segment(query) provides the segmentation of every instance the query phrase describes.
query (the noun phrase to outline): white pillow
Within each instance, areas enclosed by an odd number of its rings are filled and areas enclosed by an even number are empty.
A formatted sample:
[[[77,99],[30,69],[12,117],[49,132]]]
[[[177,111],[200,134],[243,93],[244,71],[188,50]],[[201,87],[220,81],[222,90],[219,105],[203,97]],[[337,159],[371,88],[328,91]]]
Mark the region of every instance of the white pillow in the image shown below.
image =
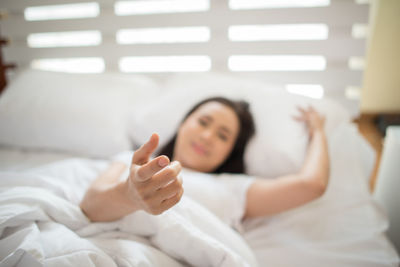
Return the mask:
[[[291,116],[300,114],[296,106],[306,107],[311,105],[326,118],[325,127],[325,131],[328,139],[338,126],[346,122],[350,121],[350,115],[342,106],[329,99],[324,99],[318,100],[291,94],[283,91],[272,93],[261,92],[252,96],[251,104],[251,108],[256,124],[257,132],[253,139],[248,144],[245,155],[245,160],[248,174],[263,177],[272,178],[296,172],[300,170],[304,160],[308,144],[308,132],[305,123],[294,120]]]
[[[113,73],[95,74],[71,74],[32,70],[28,69],[20,73],[4,92],[0,98],[0,144],[21,148],[40,149],[68,152],[86,156],[99,157],[108,157],[120,151],[131,149],[132,145],[127,132],[127,114],[133,112],[150,97],[155,95],[158,91],[156,84],[144,76],[136,75],[126,75]]]
[[[136,145],[141,145],[146,141],[151,133],[156,132],[160,134],[160,145],[165,144],[172,136],[175,132],[184,115],[198,102],[205,98],[216,96],[223,96],[236,99],[246,99],[253,94],[258,92],[260,88],[273,92],[277,88],[266,87],[264,83],[251,82],[244,80],[231,78],[232,76],[217,74],[206,74],[201,73],[197,74],[177,74],[168,79],[163,89],[164,93],[161,97],[144,107],[140,112],[131,117],[133,122],[131,125],[130,132]]]
[[[298,115],[296,105],[304,106],[311,104],[326,117],[326,130],[328,137],[340,123],[350,121],[350,116],[346,110],[338,104],[329,99],[317,100],[287,93],[284,88],[260,82],[250,81],[227,75],[208,74],[186,75],[177,75],[168,81],[165,89],[167,93],[147,107],[139,115],[134,117],[131,130],[131,134],[136,145],[143,144],[154,131],[160,134],[160,146],[164,145],[175,133],[179,124],[186,113],[195,104],[205,98],[212,96],[223,96],[233,99],[244,99],[248,101],[256,124],[256,134],[249,144],[246,150],[245,159],[248,174],[263,177],[276,177],[298,171],[302,165],[306,150],[308,137],[305,125],[292,119],[291,115]]]

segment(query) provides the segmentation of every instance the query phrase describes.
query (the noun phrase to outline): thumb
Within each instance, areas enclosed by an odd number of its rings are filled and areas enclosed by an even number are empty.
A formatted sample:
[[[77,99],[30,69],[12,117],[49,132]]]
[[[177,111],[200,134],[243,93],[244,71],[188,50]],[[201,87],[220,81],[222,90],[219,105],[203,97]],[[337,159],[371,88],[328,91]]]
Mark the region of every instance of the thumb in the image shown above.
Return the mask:
[[[148,141],[135,151],[133,156],[132,159],[132,164],[142,165],[148,162],[151,155],[156,149],[158,146],[159,141],[159,137],[157,133],[153,133]]]

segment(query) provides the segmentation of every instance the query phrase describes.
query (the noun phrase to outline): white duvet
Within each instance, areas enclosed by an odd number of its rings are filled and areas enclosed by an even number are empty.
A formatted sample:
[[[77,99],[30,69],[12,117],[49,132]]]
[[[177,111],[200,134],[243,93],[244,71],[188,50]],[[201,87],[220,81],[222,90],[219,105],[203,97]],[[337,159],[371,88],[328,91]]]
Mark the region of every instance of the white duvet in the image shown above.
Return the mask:
[[[113,223],[90,223],[80,210],[78,204],[88,185],[107,165],[106,161],[82,159],[71,159],[20,172],[0,172],[0,266],[183,266],[187,265],[202,266],[398,266],[398,255],[384,233],[389,225],[385,213],[372,199],[369,193],[366,178],[370,170],[364,169],[357,148],[358,139],[353,128],[343,127],[329,141],[331,160],[331,180],[327,191],[323,197],[300,208],[271,217],[245,221],[243,238],[198,203],[186,196],[174,207],[160,216],[152,216],[140,211]]]
[[[46,266],[181,266],[185,264],[197,266],[257,266],[254,255],[240,235],[235,232],[206,209],[186,196],[173,208],[159,216],[153,216],[143,212],[137,212],[115,222],[107,223],[90,223],[78,207],[79,200],[88,184],[105,165],[104,162],[75,159],[61,162],[25,173],[9,173],[5,172],[0,174],[0,232],[1,236],[0,247],[1,266],[33,266],[32,262]]]

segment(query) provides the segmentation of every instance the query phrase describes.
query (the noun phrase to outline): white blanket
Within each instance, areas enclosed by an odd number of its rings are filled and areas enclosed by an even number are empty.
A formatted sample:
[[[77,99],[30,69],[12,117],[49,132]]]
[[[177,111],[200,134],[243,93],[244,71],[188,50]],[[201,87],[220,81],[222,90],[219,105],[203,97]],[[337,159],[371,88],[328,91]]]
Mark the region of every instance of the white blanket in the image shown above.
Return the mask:
[[[137,212],[115,222],[107,223],[90,223],[78,207],[79,201],[87,185],[104,166],[104,162],[75,159],[61,162],[28,172],[20,173],[0,173],[0,266],[75,266],[180,266],[187,264],[198,266],[258,266],[254,255],[240,235],[235,232],[202,206],[187,197],[182,198],[178,205],[159,216],[153,216],[143,212]]]

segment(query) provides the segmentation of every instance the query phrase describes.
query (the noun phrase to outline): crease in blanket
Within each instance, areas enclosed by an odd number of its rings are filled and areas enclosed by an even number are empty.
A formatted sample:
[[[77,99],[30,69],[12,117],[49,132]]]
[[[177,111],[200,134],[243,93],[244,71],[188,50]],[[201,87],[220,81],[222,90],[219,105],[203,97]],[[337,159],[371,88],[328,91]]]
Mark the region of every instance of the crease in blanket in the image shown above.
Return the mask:
[[[147,238],[155,251],[161,250],[166,257],[170,257],[171,266],[183,266],[179,261],[195,266],[257,266],[257,262],[253,253],[242,237],[222,222],[202,206],[187,197],[182,198],[178,205],[159,216],[153,216],[140,211],[125,217],[119,221],[107,223],[90,223],[78,206],[46,189],[45,183],[38,187],[23,187],[19,181],[36,179],[33,173],[0,173],[0,266],[68,266],[117,266],[117,263],[130,263],[125,266],[139,266],[142,262],[125,260],[121,253],[117,255],[108,254],[113,250],[104,250],[108,243],[112,245],[129,245],[120,240],[99,238],[106,232],[113,232],[118,231],[120,239],[132,240],[138,236]],[[146,259],[147,263],[151,263],[152,259]],[[65,187],[72,186],[64,183]],[[22,264],[29,261],[28,265]],[[14,182],[17,186],[13,187]],[[53,179],[57,177],[48,177]]]

